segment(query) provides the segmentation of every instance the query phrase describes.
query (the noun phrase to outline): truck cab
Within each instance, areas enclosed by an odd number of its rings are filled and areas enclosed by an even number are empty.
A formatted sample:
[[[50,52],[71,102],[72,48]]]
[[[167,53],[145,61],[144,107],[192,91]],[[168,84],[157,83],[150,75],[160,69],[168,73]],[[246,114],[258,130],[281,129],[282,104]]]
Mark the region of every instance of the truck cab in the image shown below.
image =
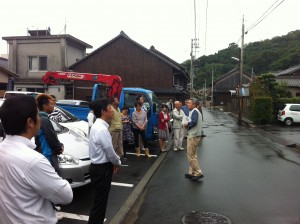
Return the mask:
[[[147,114],[148,122],[147,126],[146,135],[147,140],[152,140],[156,141],[158,138],[158,117],[160,105],[160,103],[157,98],[154,92],[153,91],[141,88],[123,88],[121,92],[119,103],[119,106],[121,110],[124,105],[127,105],[130,109],[130,116],[131,116],[134,110],[134,106],[137,97],[142,95],[144,99],[144,106],[146,106],[147,110]]]

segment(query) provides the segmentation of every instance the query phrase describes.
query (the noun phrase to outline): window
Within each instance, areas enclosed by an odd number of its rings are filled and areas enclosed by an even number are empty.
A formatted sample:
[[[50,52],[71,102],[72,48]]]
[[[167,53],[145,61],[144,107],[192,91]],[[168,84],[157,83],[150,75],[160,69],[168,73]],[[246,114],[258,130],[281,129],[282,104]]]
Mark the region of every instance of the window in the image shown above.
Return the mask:
[[[300,113],[300,105],[291,105],[290,107],[290,111],[299,111]]]
[[[29,59],[29,71],[46,71],[47,69],[47,57],[45,56],[30,56]]]
[[[65,91],[65,97],[68,98],[73,98],[73,86],[71,85],[65,85],[65,89],[66,93]]]

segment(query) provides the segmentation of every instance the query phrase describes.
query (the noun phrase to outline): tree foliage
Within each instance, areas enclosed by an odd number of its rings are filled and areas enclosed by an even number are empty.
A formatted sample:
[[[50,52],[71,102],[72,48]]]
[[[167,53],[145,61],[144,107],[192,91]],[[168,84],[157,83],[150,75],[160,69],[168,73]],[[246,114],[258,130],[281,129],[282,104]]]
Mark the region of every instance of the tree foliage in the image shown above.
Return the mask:
[[[245,74],[252,74],[252,69],[255,75],[257,75],[286,69],[291,66],[300,64],[300,30],[290,32],[286,35],[262,41],[250,43],[244,46],[244,65],[243,69]],[[232,59],[231,57],[239,58],[240,52],[239,46],[235,43],[230,43],[228,48],[221,50],[214,54],[206,56],[201,56],[194,61],[195,71],[194,87],[197,89],[202,89],[206,78],[207,85],[211,85],[212,70],[214,70],[214,80],[220,76],[225,74],[234,68],[239,66],[239,62]],[[189,71],[190,67],[190,60],[186,60],[182,65]]]

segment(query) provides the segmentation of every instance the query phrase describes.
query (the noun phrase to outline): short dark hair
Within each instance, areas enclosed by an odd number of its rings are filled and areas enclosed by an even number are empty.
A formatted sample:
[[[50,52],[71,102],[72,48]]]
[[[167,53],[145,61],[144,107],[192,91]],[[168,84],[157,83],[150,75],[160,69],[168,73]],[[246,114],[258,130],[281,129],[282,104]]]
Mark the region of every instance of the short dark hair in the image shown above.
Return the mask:
[[[53,99],[51,96],[51,95],[44,93],[43,94],[39,94],[36,98],[37,105],[40,111],[43,111],[43,105],[48,104],[50,100],[54,100]]]
[[[116,96],[114,96],[110,98],[110,103],[114,103],[115,99],[117,98],[118,100],[118,97]]]
[[[143,95],[138,95],[136,99],[137,103],[142,96],[143,99]]]
[[[95,100],[93,104],[93,108],[94,114],[96,117],[97,118],[101,118],[102,114],[102,111],[107,111],[108,104],[109,106],[111,103],[109,99],[98,99],[100,100]]]
[[[123,110],[129,110],[129,107],[126,105],[124,105],[122,109]]]
[[[30,117],[36,124],[37,120],[37,112],[38,114],[37,104],[35,100],[32,96],[22,95],[18,95],[6,99],[0,109],[0,118],[4,129],[6,134],[13,135],[19,135],[26,132],[27,121]]]
[[[138,105],[143,106],[141,105],[137,102],[136,101],[134,105],[135,109]]]
[[[92,110],[94,110],[94,101],[90,101],[92,102],[89,102],[89,108]]]

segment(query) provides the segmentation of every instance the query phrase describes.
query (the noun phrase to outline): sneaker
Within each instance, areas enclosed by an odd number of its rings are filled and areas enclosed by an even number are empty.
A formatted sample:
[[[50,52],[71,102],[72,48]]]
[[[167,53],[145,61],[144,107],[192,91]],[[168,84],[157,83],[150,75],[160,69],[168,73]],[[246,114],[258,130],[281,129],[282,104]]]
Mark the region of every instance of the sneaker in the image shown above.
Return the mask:
[[[63,214],[62,216],[61,212],[55,212],[57,220],[62,220],[63,218]]]
[[[178,151],[178,149],[176,148],[174,148],[173,151]]]
[[[181,151],[186,150],[182,147],[179,147],[180,152]]]
[[[185,178],[190,178],[195,177],[187,173],[185,174]]]

